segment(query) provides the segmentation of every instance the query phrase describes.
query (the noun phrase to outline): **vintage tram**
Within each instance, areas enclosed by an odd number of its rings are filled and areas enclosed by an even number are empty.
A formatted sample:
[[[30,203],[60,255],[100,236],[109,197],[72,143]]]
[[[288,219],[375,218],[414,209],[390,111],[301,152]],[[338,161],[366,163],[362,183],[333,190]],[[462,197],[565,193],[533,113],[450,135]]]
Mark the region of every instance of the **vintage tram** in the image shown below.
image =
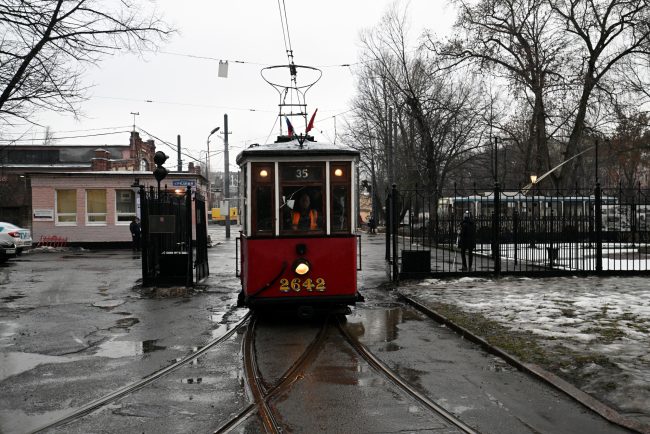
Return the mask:
[[[338,310],[363,300],[357,289],[357,270],[360,238],[355,235],[358,211],[357,207],[356,174],[359,152],[348,147],[317,142],[310,136],[279,136],[275,143],[263,145],[252,145],[238,155],[237,162],[241,170],[243,193],[242,228],[238,241],[238,270],[242,288],[238,301],[238,305],[260,310],[266,308],[292,310],[308,315],[317,309]]]

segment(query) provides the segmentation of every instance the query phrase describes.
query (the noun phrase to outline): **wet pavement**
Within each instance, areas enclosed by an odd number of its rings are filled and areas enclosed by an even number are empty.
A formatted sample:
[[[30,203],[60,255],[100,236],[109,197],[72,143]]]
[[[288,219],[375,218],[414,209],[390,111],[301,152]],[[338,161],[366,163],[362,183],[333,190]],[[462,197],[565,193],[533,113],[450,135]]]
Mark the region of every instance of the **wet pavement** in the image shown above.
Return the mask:
[[[136,286],[140,277],[140,260],[127,251],[85,251],[35,252],[0,266],[0,433],[26,433],[177,361],[226,331],[247,312],[235,307],[239,283],[235,275],[235,235],[226,241],[223,228],[209,227],[215,246],[209,250],[210,277],[186,297],[149,298]],[[354,307],[345,324],[351,333],[417,389],[483,433],[624,432],[555,390],[520,372],[399,301],[386,284],[383,235],[363,236],[363,268],[358,278],[367,302]],[[272,400],[288,432],[452,432],[430,413],[376,372],[336,333],[329,333],[320,352],[290,391]],[[248,404],[242,370],[241,337],[238,333],[190,363],[138,391],[53,432],[212,432]],[[317,323],[288,319],[262,322],[255,341],[261,377],[272,384],[303,351],[317,331]],[[235,432],[260,432],[264,430],[255,416],[236,428]]]

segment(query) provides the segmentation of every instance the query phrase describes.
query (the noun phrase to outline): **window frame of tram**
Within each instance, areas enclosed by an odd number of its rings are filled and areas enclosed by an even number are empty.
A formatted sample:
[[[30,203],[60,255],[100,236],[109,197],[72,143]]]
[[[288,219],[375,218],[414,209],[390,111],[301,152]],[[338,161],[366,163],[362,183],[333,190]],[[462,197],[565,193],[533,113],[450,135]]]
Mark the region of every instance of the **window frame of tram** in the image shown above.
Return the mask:
[[[326,182],[325,177],[325,163],[297,162],[288,162],[278,164],[280,197],[280,233],[287,235],[293,234],[308,235],[319,235],[324,233],[326,225],[325,216],[325,199],[324,195]],[[299,208],[302,195],[306,193],[309,197],[309,208],[315,210],[317,214],[315,220],[316,229],[302,227],[305,218],[301,217],[299,223],[301,227],[297,229],[294,228],[294,214]],[[311,213],[307,218],[311,222]]]
[[[272,236],[275,232],[274,205],[274,193],[275,180],[274,165],[271,163],[252,163],[251,168],[251,181],[252,186],[251,193],[251,201],[252,207],[251,216],[252,234],[259,236]],[[264,221],[264,225],[259,223]]]
[[[351,213],[351,180],[351,162],[330,162],[330,229],[331,233],[349,233],[351,230],[351,224],[352,220]],[[340,199],[343,199],[343,204],[340,203]]]

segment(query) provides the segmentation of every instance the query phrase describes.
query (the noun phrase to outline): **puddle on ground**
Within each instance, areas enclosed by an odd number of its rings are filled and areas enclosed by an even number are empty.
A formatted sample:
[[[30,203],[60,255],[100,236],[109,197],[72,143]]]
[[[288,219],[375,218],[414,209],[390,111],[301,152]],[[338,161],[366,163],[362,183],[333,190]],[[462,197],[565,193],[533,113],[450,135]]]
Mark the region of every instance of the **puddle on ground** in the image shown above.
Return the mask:
[[[121,318],[123,319],[118,319],[116,322],[116,328],[129,328],[136,324],[140,322],[140,320],[136,318]]]
[[[200,377],[196,378],[193,378],[181,379],[181,383],[188,384],[201,384],[205,382],[206,384],[209,382],[204,381],[204,378]],[[214,382],[210,382],[213,384],[214,384]]]
[[[92,306],[107,310],[111,310],[125,303],[127,301],[120,299],[110,299],[108,300],[104,300],[93,303]]]
[[[0,410],[0,433],[18,433],[33,432],[37,429],[55,421],[71,413],[74,409],[67,409],[49,411],[41,413],[26,413],[22,410],[17,409],[9,410]]]
[[[160,350],[167,349],[163,346],[157,345],[158,340],[134,341],[124,341],[112,339],[97,346],[97,350],[94,355],[98,357],[116,358],[133,357]]]
[[[7,352],[5,353],[0,353],[0,381],[2,381],[9,377],[29,371],[41,364],[56,363],[64,363],[79,360],[77,358],[62,356],[51,356],[34,353],[14,352]]]
[[[26,297],[26,295],[20,294],[16,294],[18,295],[13,295],[7,296],[0,298],[0,300],[1,300],[7,303],[10,303],[16,300],[21,299]]]

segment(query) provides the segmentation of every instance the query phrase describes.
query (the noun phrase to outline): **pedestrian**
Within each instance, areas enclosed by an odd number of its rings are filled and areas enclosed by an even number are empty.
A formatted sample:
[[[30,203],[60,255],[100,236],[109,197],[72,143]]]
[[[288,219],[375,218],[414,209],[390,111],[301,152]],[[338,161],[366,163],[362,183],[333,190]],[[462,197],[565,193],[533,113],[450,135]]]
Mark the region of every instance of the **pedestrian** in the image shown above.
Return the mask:
[[[473,251],[476,247],[476,235],[475,224],[469,211],[465,211],[460,227],[458,242],[458,246],[461,252],[462,266],[462,271],[471,271],[473,263]]]
[[[371,234],[375,234],[376,232],[376,222],[374,216],[375,215],[370,214],[369,221],[368,220],[369,233]]]
[[[139,251],[141,243],[141,232],[140,219],[135,216],[130,224],[130,230],[132,238],[132,245],[133,251]]]

